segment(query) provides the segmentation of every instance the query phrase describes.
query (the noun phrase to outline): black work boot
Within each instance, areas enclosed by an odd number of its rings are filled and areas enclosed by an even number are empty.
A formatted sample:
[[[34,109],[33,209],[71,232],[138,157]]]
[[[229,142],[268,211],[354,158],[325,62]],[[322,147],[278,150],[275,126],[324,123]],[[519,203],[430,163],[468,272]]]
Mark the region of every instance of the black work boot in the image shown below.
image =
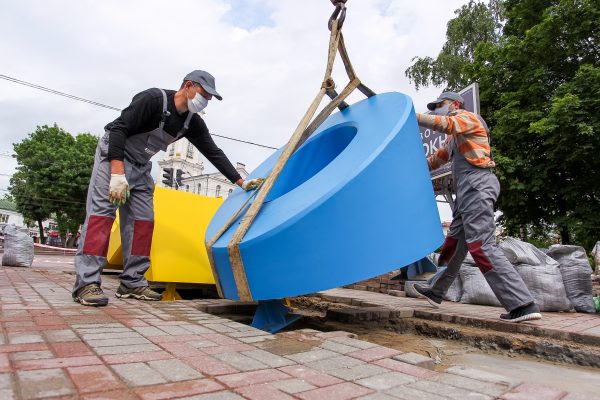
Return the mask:
[[[505,321],[519,323],[519,322],[542,319],[542,315],[539,308],[535,303],[531,303],[531,304],[517,308],[509,313],[503,314],[500,315],[500,319]]]
[[[435,308],[439,308],[440,304],[442,303],[442,299],[441,297],[434,294],[430,288],[415,283],[414,288],[420,296],[424,298]]]
[[[108,298],[103,292],[99,285],[95,283],[89,284],[81,288],[77,291],[73,297],[74,301],[81,303],[82,305],[91,306],[106,306],[108,303]]]
[[[154,301],[158,301],[162,299],[162,295],[149,288],[149,286],[145,286],[133,288],[128,288],[121,284],[114,295],[119,298],[132,298],[140,300]]]

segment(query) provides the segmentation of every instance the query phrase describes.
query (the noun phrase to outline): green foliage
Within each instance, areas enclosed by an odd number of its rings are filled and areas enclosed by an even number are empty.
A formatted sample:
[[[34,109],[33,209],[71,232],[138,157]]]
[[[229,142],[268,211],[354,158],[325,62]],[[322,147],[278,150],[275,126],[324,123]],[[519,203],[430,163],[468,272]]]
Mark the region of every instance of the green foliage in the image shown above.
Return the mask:
[[[11,179],[9,190],[17,205],[18,211],[22,213],[26,220],[33,220],[39,223],[52,215],[56,217],[62,236],[68,231],[76,232],[85,217],[85,200],[93,163],[97,138],[89,133],[80,134],[75,137],[55,125],[51,127],[47,126],[39,127],[25,139],[19,143],[13,144],[18,164],[17,171]],[[40,235],[43,239],[43,233],[40,229]]]
[[[405,71],[406,76],[414,83],[416,88],[432,85],[439,86],[446,84],[448,90],[456,91],[468,85],[470,76],[468,72],[473,61],[476,47],[482,43],[494,43],[498,41],[500,25],[498,19],[501,13],[498,1],[491,1],[489,7],[483,3],[470,0],[468,4],[455,11],[456,17],[448,22],[446,36],[447,40],[437,58],[425,57],[415,57],[413,65]]]
[[[406,73],[417,86],[446,83],[451,90],[479,81],[482,113],[492,130],[497,175],[503,188],[497,207],[502,211],[502,222],[508,234],[543,242],[550,240],[558,233],[563,243],[576,242],[589,249],[600,237],[600,159],[596,154],[600,146],[600,124],[598,114],[600,102],[600,4],[597,0],[503,0],[488,4],[486,11],[472,1],[457,12],[457,17],[448,23],[447,42],[437,59],[426,58],[418,59]],[[450,29],[451,25],[463,26],[461,20],[467,16],[482,18],[476,25],[484,34],[477,36]],[[457,55],[456,64],[442,62],[447,55]],[[497,37],[490,34],[499,22],[502,27],[501,35]],[[505,19],[498,22],[498,15]]]
[[[482,109],[493,129],[494,145],[502,191],[498,204],[503,213],[503,221],[510,232],[553,227],[559,231],[562,242],[566,244],[574,240],[589,249],[600,235],[600,183],[593,179],[600,166],[594,150],[600,143],[594,132],[598,133],[598,64],[600,57],[598,21],[600,17],[597,0],[565,0],[549,2],[529,0],[525,1],[504,1],[504,7],[507,20],[502,39],[496,44],[489,44],[477,47],[472,79],[480,81]]]

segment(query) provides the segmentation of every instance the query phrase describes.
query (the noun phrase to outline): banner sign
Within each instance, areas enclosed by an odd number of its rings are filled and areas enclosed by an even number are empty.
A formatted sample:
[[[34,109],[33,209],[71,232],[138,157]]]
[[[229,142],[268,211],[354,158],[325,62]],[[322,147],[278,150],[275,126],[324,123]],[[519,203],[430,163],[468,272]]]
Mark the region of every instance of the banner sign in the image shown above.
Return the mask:
[[[432,155],[449,139],[447,134],[438,132],[431,129],[419,126],[421,138],[423,143],[424,150],[426,158]],[[465,101],[464,105],[466,110],[479,114],[480,111],[478,83],[474,83],[459,92],[463,97]],[[447,163],[436,170],[431,172],[432,179],[436,179],[451,174],[451,163]]]

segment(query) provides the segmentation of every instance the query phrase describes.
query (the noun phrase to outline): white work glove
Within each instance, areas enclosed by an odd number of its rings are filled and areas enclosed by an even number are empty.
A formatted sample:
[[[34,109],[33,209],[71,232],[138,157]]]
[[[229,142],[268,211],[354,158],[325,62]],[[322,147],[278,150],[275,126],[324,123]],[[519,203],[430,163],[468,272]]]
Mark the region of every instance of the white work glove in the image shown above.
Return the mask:
[[[109,200],[113,205],[118,206],[125,204],[128,199],[130,195],[128,182],[124,174],[111,174],[111,178],[109,186]]]
[[[262,178],[257,178],[249,180],[243,182],[241,187],[246,191],[254,190],[258,188],[264,181],[264,179]]]

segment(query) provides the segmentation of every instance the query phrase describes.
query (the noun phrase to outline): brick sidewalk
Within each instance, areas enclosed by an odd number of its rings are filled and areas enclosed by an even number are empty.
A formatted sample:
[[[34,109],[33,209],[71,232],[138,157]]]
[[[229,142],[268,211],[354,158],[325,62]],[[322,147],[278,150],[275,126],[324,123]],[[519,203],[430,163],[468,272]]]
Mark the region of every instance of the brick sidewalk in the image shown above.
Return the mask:
[[[393,310],[404,313],[404,317],[414,317],[493,329],[498,331],[520,333],[542,337],[546,337],[586,344],[600,346],[600,315],[596,314],[571,313],[563,312],[544,312],[542,320],[516,324],[499,320],[499,315],[505,312],[503,308],[465,304],[444,301],[439,309],[429,307],[425,299],[421,299],[392,296],[378,293],[349,289],[338,288],[320,292],[319,295],[325,300],[359,306],[380,306]]]
[[[244,399],[324,399],[331,400],[360,398],[374,400],[399,399],[540,399],[591,400],[589,395],[568,394],[555,388],[531,384],[473,369],[456,367],[440,372],[430,371],[431,360],[411,353],[406,353],[354,339],[349,333],[305,330],[272,335],[245,325],[199,311],[209,300],[148,303],[114,298],[115,278],[106,278],[104,287],[111,298],[109,306],[102,308],[86,307],[73,303],[70,294],[73,276],[56,267],[42,268],[0,268],[0,399],[166,399],[177,398],[227,400]]]

